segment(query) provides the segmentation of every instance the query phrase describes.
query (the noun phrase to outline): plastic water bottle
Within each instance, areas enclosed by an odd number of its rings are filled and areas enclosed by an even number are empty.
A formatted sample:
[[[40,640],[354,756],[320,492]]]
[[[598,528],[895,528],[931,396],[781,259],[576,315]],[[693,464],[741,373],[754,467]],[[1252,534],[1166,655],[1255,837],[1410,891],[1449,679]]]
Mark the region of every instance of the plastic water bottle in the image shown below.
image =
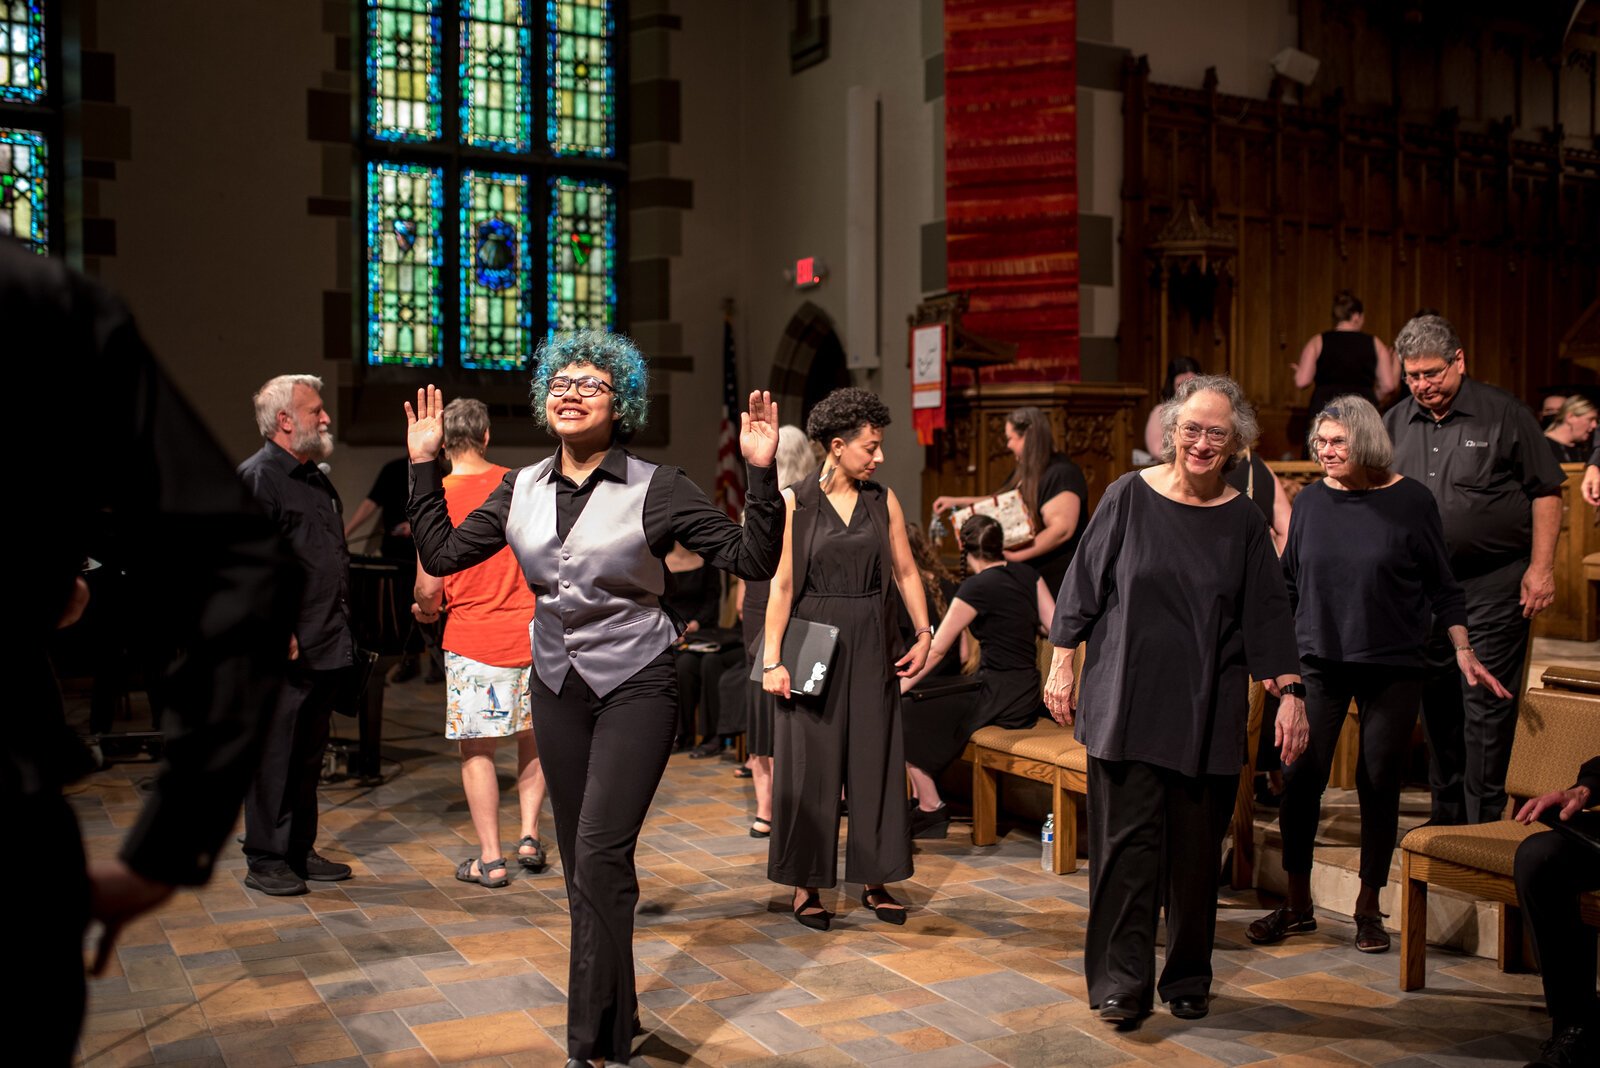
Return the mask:
[[[1040,837],[1041,843],[1041,870],[1048,872],[1053,872],[1053,850],[1055,831],[1053,813],[1047,815],[1046,820],[1041,829]]]

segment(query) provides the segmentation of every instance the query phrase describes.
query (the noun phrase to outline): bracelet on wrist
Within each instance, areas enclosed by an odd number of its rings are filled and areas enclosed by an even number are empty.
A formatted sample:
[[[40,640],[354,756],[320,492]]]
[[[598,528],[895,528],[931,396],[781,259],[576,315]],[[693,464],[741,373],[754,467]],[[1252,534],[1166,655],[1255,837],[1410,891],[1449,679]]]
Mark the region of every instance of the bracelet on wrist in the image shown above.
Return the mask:
[[[781,662],[761,666],[763,674],[769,673],[782,667],[783,666]]]
[[[1456,654],[1464,653],[1471,653],[1474,651],[1472,646],[1468,645],[1463,645],[1461,646],[1455,646],[1454,650]]]
[[[925,634],[931,637],[934,633],[934,628],[931,626],[925,626],[917,630],[914,635],[914,641]]]

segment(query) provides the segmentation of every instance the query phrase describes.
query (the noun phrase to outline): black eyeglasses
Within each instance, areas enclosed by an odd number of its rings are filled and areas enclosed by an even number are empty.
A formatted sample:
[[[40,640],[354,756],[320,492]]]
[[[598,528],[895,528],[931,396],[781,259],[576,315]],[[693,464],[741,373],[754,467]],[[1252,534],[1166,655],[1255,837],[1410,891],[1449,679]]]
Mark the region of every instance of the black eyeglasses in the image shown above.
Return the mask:
[[[579,397],[591,398],[603,392],[614,393],[614,387],[595,376],[585,376],[574,378],[566,376],[556,376],[548,381],[548,391],[551,396],[561,397],[571,388],[575,387]]]

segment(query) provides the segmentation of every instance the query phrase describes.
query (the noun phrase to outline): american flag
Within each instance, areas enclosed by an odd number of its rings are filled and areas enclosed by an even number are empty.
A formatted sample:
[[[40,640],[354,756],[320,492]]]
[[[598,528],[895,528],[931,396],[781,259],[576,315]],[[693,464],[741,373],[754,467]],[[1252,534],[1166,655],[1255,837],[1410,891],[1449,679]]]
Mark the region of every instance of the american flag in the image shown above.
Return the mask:
[[[732,325],[732,318],[725,318],[723,338],[723,400],[718,449],[718,466],[714,489],[714,499],[732,519],[738,521],[744,505],[744,488],[742,480],[742,460],[739,444],[739,417],[742,410],[739,400]]]

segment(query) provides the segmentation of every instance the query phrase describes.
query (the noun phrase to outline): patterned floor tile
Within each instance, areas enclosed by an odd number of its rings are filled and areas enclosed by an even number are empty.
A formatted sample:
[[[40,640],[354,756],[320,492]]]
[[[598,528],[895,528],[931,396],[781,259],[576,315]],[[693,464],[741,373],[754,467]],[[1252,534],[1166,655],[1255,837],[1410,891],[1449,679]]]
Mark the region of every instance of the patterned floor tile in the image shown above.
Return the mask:
[[[1036,839],[1015,830],[993,848],[976,849],[959,820],[946,840],[918,843],[916,876],[896,890],[913,907],[904,928],[881,923],[858,904],[858,885],[823,894],[838,915],[830,932],[805,931],[789,915],[788,893],[766,882],[765,843],[749,838],[750,785],[733,778],[729,760],[671,760],[640,844],[641,901],[635,945],[641,1016],[647,1030],[635,1050],[634,1065],[949,1068],[990,1065],[1376,1065],[1416,1068],[1522,1064],[1547,1032],[1537,976],[1500,974],[1493,962],[1430,948],[1426,989],[1402,995],[1396,981],[1398,953],[1369,958],[1353,950],[1349,925],[1330,916],[1318,932],[1271,947],[1249,946],[1243,928],[1271,905],[1250,892],[1222,891],[1212,1011],[1203,1021],[1179,1022],[1161,1007],[1135,1029],[1117,1029],[1088,1010],[1082,958],[1088,882],[1086,868],[1063,878],[1039,871]],[[243,888],[244,861],[231,843],[211,886],[177,893],[162,911],[128,926],[106,976],[92,980],[80,1060],[93,1068],[166,1063],[268,1068],[291,1065],[555,1065],[563,1063],[569,932],[564,887],[547,812],[542,825],[553,867],[538,876],[514,869],[511,885],[494,891],[454,880],[455,863],[476,851],[460,792],[458,759],[438,732],[443,689],[415,683],[387,689],[387,730],[404,769],[381,786],[325,785],[320,852],[353,864],[357,876],[299,898],[275,899]],[[74,797],[91,855],[110,855],[137,813],[150,765],[120,764],[94,775]],[[1358,830],[1342,814],[1323,829],[1346,848]],[[507,796],[501,834],[515,841],[515,816]],[[509,753],[502,768],[502,789],[510,794]]]

